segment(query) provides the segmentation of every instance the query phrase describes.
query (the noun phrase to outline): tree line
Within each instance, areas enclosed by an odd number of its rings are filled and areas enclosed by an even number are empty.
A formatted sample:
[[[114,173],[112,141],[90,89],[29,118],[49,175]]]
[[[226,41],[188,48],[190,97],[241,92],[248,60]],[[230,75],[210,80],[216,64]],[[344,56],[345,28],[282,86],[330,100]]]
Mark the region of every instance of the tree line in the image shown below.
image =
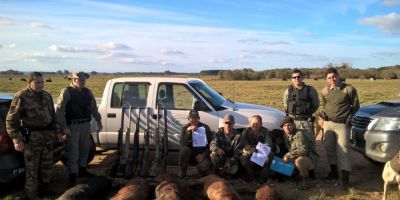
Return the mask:
[[[346,63],[337,65],[333,64],[328,64],[327,66],[320,68],[300,68],[306,78],[313,79],[325,79],[325,72],[328,67],[335,67],[338,71],[342,78],[369,79],[400,79],[400,65],[389,66],[385,67],[376,68],[360,69],[351,67],[351,65]],[[256,71],[250,68],[242,68],[244,69],[228,70],[204,70],[199,73],[202,75],[218,75],[219,79],[230,80],[250,80],[273,79],[280,79],[285,80],[290,78],[292,71],[296,68],[284,68],[264,70],[260,71]]]

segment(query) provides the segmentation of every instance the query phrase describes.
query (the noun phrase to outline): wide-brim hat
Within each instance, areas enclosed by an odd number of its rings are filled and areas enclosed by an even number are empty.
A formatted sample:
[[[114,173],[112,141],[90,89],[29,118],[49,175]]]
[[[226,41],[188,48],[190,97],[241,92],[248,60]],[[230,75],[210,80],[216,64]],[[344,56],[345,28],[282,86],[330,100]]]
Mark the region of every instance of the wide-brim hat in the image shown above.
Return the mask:
[[[76,79],[86,80],[89,79],[90,75],[87,73],[80,71],[75,71],[77,72],[72,72],[71,77],[71,78]]]

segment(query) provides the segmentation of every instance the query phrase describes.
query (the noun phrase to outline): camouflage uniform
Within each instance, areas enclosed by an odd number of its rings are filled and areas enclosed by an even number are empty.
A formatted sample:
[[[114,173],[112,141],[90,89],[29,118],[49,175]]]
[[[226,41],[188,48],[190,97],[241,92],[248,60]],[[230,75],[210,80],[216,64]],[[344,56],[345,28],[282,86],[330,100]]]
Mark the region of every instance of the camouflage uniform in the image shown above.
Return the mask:
[[[224,132],[224,128],[219,128],[217,132],[214,135],[213,139],[210,144],[210,149],[212,152],[210,156],[211,157],[211,161],[214,167],[217,169],[224,166],[226,162],[230,162],[231,166],[233,165],[237,165],[241,155],[240,140],[241,134],[235,129],[233,129],[227,136]],[[222,157],[218,156],[217,152],[220,147],[225,153]]]
[[[301,130],[296,130],[298,129],[294,128],[291,134],[285,134],[284,138],[286,147],[289,149],[289,152],[284,155],[284,157],[287,157],[290,161],[294,163],[296,167],[299,171],[301,176],[304,177],[308,177],[308,174],[309,170],[313,170],[314,169],[314,165],[310,158],[310,153],[312,152],[312,148],[311,146],[307,141],[307,139],[305,135]]]
[[[180,146],[179,159],[181,174],[182,172],[184,177],[187,169],[190,162],[195,163],[197,162],[195,158],[198,154],[203,154],[205,157],[201,162],[197,163],[197,168],[200,174],[203,175],[209,170],[211,166],[210,157],[209,158],[210,152],[209,145],[211,141],[212,137],[212,133],[208,125],[207,125],[203,123],[199,122],[198,127],[204,127],[206,131],[206,135],[208,143],[205,147],[193,147],[192,140],[192,133],[187,132],[187,128],[191,125],[189,124],[185,125],[182,129],[180,141],[181,147]]]
[[[294,119],[295,126],[299,129],[302,129],[310,146],[311,146],[313,153],[312,159],[314,163],[318,163],[318,158],[319,156],[316,150],[316,140],[314,130],[314,123],[311,119],[313,113],[315,113],[318,109],[320,102],[317,92],[314,87],[307,85],[303,83],[301,88],[297,88],[292,84],[292,93],[297,94],[297,99],[289,99],[290,88],[286,89],[283,97],[284,107],[287,113],[290,117]],[[306,109],[307,113],[300,113],[300,115],[296,115],[293,111],[289,109],[289,102],[302,102],[298,99],[301,93],[307,93],[303,96],[307,96],[308,105]]]
[[[6,120],[7,132],[13,140],[14,144],[24,144],[24,154],[26,169],[26,178],[25,189],[28,199],[38,199],[38,184],[47,185],[50,181],[50,176],[53,159],[52,147],[55,140],[56,127],[54,106],[52,97],[47,91],[35,92],[28,87],[27,88],[16,93],[14,98],[12,101]],[[21,133],[21,123],[25,130],[26,128],[28,136],[24,137]]]
[[[81,89],[75,88],[71,83],[70,87],[65,88],[61,90],[59,97],[57,101],[57,106],[56,113],[58,122],[61,130],[68,128],[70,130],[71,136],[67,138],[67,166],[70,174],[77,174],[80,169],[86,167],[88,158],[89,150],[89,145],[91,133],[90,128],[91,127],[90,123],[92,115],[95,120],[96,120],[97,124],[101,124],[101,116],[98,111],[95,98],[93,94],[90,89],[86,88]],[[84,113],[88,116],[83,119],[68,119],[67,115],[74,115],[67,108],[68,104],[72,99],[70,92],[74,90],[80,92],[78,96],[74,96],[73,98],[86,98],[85,95],[87,95],[90,100],[87,105],[77,105],[87,107],[88,113]],[[89,93],[84,94],[83,90],[85,90]]]
[[[264,127],[261,127],[261,134],[257,137],[251,128],[247,128],[243,131],[240,144],[240,147],[245,148],[250,148],[250,153],[243,152],[240,158],[240,162],[246,173],[248,175],[247,178],[252,179],[255,177],[263,178],[267,178],[269,175],[269,170],[268,168],[273,155],[272,150],[270,153],[266,162],[262,168],[260,166],[250,161],[252,154],[256,148],[259,141],[272,149],[272,136],[268,129]]]

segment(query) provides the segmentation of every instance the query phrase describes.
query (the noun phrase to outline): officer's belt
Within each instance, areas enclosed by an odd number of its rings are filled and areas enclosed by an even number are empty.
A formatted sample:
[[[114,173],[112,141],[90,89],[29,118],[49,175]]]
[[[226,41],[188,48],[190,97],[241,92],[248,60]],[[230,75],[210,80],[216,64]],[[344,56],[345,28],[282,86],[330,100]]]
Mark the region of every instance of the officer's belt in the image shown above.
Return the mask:
[[[24,126],[28,132],[40,131],[53,130],[55,129],[50,125],[46,125],[48,126],[40,127],[30,127]]]
[[[289,114],[289,116],[295,120],[307,120],[312,116],[304,115],[297,115]]]
[[[86,119],[81,119],[67,120],[67,124],[69,125],[74,124],[80,124],[88,122],[92,121],[91,120],[90,118]]]

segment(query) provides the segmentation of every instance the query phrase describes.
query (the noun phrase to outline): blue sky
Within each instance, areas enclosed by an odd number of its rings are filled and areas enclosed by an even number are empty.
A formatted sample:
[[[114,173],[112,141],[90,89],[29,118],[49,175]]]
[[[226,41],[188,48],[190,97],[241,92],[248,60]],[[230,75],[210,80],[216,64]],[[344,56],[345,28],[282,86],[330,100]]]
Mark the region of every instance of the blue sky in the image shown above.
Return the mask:
[[[212,69],[238,69],[249,67],[258,70],[287,67],[322,67],[330,63],[339,64],[345,62],[357,68],[379,67],[400,64],[400,0],[278,0],[274,1],[258,0],[203,0],[199,1],[179,0],[94,1],[62,0],[43,1],[35,0],[23,1],[11,0],[1,0],[0,5],[0,70],[14,69],[22,71],[54,71],[63,69],[108,72],[155,72],[167,70],[181,72],[195,72]]]

